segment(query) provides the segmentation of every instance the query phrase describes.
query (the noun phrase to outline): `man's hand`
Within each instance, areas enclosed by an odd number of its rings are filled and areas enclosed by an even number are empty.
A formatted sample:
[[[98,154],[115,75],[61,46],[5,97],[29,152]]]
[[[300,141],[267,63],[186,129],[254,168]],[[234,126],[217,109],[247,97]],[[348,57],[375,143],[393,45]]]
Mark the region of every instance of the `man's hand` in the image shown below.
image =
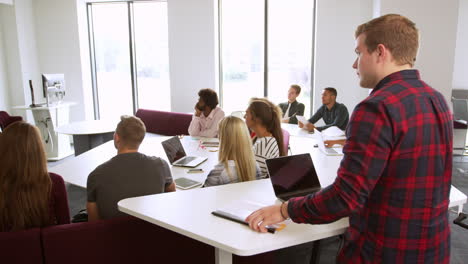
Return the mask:
[[[340,139],[342,140],[326,140],[324,141],[324,145],[329,148],[333,147],[336,144],[342,145],[342,147],[345,143],[345,139]]]
[[[245,221],[247,221],[251,229],[263,233],[267,232],[266,226],[284,221],[286,219],[282,217],[281,211],[281,205],[273,205],[266,207],[262,208],[254,212],[247,217]],[[283,204],[286,208],[286,215],[287,213],[287,204]],[[284,216],[288,217],[287,215]]]
[[[304,124],[302,122],[298,121],[298,124],[299,128],[303,128],[304,126]]]
[[[284,123],[289,123],[289,118],[285,119],[282,119],[281,122]]]
[[[315,127],[312,123],[307,123],[305,127],[306,127],[306,129],[310,132],[314,131]]]
[[[195,108],[195,116],[200,117],[201,113],[203,113],[199,110],[198,105],[198,103],[196,104],[194,110]]]

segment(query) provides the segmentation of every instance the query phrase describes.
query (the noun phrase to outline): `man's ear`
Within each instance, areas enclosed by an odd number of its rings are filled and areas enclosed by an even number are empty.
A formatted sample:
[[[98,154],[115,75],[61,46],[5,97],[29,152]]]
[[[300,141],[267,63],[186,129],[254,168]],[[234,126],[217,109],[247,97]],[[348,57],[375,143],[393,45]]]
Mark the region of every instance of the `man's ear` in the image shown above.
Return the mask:
[[[387,58],[389,54],[387,53],[389,52],[387,48],[382,44],[378,44],[376,48],[376,51],[375,52],[377,53],[379,60],[385,59]]]

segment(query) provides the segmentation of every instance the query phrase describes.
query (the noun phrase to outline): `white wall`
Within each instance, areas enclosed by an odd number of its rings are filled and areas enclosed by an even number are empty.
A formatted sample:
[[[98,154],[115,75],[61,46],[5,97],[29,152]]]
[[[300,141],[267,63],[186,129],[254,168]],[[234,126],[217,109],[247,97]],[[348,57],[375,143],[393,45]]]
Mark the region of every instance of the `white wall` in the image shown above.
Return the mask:
[[[458,20],[457,37],[456,43],[455,54],[455,58],[453,78],[453,89],[463,89],[468,90],[468,31],[468,0],[459,0]]]
[[[215,0],[168,0],[169,45],[170,76],[171,88],[171,107],[172,111],[181,112],[192,112],[195,104],[198,97],[197,93],[202,88],[207,88],[218,89],[217,79],[216,54],[217,52],[215,44],[217,37],[215,30],[215,11]]]
[[[0,4],[13,4],[13,0],[0,0]]]
[[[70,121],[86,120],[86,113],[84,105],[84,92],[82,78],[82,68],[78,27],[77,4],[76,0],[34,0],[36,38],[40,69],[37,74],[48,73],[62,73],[65,75],[66,91],[65,101],[71,101],[79,103],[70,109]],[[92,101],[86,104],[92,106]],[[86,66],[89,72],[89,63]],[[91,90],[90,86],[85,89]],[[90,119],[93,119],[92,114]]]
[[[4,44],[3,31],[1,25],[0,28],[0,110],[9,112],[10,111],[9,106],[9,98],[8,85],[7,70],[5,58],[4,53]],[[0,9],[0,17],[2,12]],[[0,21],[1,23],[1,18]]]
[[[416,61],[415,68],[420,70],[422,79],[443,94],[448,102],[450,102],[452,86],[456,37],[458,18],[458,1],[420,0],[414,0],[410,1],[402,0],[381,0],[381,14],[396,13],[406,16],[414,22],[420,31],[420,47],[418,56]]]
[[[324,88],[330,86],[336,88],[338,92],[337,101],[346,105],[350,113],[353,111],[354,107],[368,95],[368,89],[361,88],[355,70],[351,67],[356,58],[354,33],[357,26],[372,18],[373,7],[372,0],[317,0],[316,48],[314,95],[314,112],[322,105],[321,98],[321,93]]]

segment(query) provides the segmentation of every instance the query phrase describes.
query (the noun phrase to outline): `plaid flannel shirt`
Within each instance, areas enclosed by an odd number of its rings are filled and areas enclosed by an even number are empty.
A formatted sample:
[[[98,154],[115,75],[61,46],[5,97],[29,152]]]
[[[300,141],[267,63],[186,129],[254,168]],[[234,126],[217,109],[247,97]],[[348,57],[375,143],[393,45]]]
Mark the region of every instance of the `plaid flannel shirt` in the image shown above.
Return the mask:
[[[289,215],[294,222],[318,224],[332,222],[349,215],[350,226],[345,233],[345,243],[338,257],[338,262],[347,263],[449,263],[450,253],[450,230],[448,222],[448,208],[452,169],[452,115],[443,96],[421,80],[417,70],[405,70],[390,75],[381,80],[369,96],[356,106],[346,131],[347,141],[343,151],[344,155],[335,182],[317,193],[304,197],[291,199],[288,208]]]

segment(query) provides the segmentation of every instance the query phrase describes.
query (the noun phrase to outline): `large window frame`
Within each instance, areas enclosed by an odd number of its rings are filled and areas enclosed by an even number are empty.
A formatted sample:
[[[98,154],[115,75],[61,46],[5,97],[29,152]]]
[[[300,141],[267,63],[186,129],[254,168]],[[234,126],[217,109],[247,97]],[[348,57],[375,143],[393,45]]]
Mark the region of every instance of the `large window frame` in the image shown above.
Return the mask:
[[[100,109],[100,99],[98,79],[98,75],[95,40],[95,34],[93,16],[93,10],[92,5],[95,4],[118,3],[127,5],[128,42],[130,71],[129,71],[131,83],[131,98],[133,114],[135,114],[139,107],[139,102],[137,56],[137,43],[135,39],[135,21],[134,4],[149,2],[167,2],[167,0],[147,0],[137,1],[118,0],[116,1],[102,1],[88,2],[86,5],[87,11],[88,31],[90,59],[90,65],[92,88],[94,112],[94,119],[99,120],[102,116]]]
[[[268,41],[269,33],[269,0],[264,0],[264,25],[263,48],[263,70],[264,68],[263,77],[263,96],[268,97],[269,86],[268,82],[269,68],[269,56],[268,51],[269,45]],[[302,89],[309,89],[310,93],[310,102],[306,102],[310,104],[309,114],[313,115],[314,93],[314,84],[315,78],[314,74],[316,46],[316,31],[317,9],[317,0],[312,0],[313,4],[312,23],[311,56],[310,87],[302,87]],[[222,32],[223,18],[222,5],[223,0],[218,0],[218,35],[219,73],[218,79],[220,103],[223,108],[225,98],[224,97],[224,85],[223,80],[224,76],[223,65],[223,58],[222,54],[223,49]],[[287,87],[285,87],[285,95],[287,91]]]

